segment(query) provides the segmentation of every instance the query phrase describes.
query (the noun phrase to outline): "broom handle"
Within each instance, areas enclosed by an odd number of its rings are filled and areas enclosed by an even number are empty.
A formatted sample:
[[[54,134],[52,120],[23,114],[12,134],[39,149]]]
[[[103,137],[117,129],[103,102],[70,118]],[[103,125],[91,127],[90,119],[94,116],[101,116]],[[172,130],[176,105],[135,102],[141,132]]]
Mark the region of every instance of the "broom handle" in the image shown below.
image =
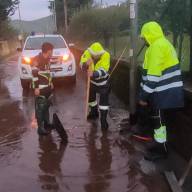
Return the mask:
[[[127,46],[126,46],[119,57],[110,75],[109,78],[110,79],[113,73],[116,69],[118,67],[119,63],[125,52],[127,48]]]
[[[89,104],[89,98],[90,84],[90,77],[88,73],[87,80],[86,93],[86,102],[85,115],[85,119],[87,120],[88,113],[89,107],[88,102]],[[89,69],[90,71],[90,67],[89,65]]]

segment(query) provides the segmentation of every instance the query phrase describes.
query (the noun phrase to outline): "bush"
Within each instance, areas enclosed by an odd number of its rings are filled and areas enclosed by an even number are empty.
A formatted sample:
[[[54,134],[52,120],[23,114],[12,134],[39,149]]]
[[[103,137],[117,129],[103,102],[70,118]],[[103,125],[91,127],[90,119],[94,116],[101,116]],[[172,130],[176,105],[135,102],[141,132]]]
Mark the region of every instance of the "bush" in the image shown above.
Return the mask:
[[[105,44],[105,47],[109,47],[110,41],[110,40],[115,32],[116,35],[120,30],[124,30],[128,29],[128,23],[129,25],[128,16],[128,11],[127,6],[124,5],[120,6],[114,6],[106,8],[99,8],[81,11],[80,13],[72,17],[72,19],[70,25],[70,36],[74,37],[73,38],[73,39],[83,41],[89,41],[97,39],[103,40]]]

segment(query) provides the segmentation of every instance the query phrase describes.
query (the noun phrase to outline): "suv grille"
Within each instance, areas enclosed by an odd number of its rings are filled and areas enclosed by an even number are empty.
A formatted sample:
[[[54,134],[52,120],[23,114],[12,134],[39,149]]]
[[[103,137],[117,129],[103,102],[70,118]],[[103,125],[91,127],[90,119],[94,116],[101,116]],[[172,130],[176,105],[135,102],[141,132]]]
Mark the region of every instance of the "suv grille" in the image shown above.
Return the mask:
[[[60,57],[52,57],[50,60],[50,64],[61,64],[61,60]]]

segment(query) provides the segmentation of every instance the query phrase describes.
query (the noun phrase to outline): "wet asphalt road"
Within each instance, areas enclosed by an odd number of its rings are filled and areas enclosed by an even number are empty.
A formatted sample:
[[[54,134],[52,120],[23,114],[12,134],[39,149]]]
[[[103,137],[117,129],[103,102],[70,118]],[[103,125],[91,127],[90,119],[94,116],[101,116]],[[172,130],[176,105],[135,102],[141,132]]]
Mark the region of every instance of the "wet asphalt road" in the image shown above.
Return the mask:
[[[141,170],[139,162],[142,158],[135,150],[133,146],[121,140],[118,134],[117,127],[117,120],[120,115],[120,110],[114,108],[112,115],[114,120],[110,119],[110,132],[106,134],[102,134],[98,122],[92,123],[84,121],[85,82],[80,74],[78,74],[76,86],[72,86],[69,82],[63,82],[63,85],[57,86],[55,92],[55,103],[57,112],[69,136],[69,142],[67,146],[63,145],[55,132],[48,136],[40,138],[37,134],[37,128],[34,111],[34,100],[32,92],[23,93],[19,80],[17,68],[17,57],[15,56],[0,64],[0,160],[0,192],[22,192],[20,191],[35,192],[47,191],[54,192],[67,191],[76,192],[168,192],[167,185],[163,180],[162,176],[155,172],[148,175]]]

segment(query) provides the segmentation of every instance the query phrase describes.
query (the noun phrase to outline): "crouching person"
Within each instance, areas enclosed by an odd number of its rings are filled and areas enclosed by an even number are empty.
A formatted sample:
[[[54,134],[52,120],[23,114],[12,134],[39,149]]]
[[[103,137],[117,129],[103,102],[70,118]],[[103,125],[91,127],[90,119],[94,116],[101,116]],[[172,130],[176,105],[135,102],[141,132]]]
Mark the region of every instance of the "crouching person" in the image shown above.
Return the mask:
[[[150,160],[156,160],[167,156],[167,149],[166,145],[167,141],[167,111],[174,113],[176,108],[180,108],[184,106],[183,87],[179,62],[175,49],[171,43],[165,37],[161,27],[158,23],[154,22],[147,22],[142,28],[141,32],[141,36],[145,42],[148,47],[145,54],[145,58],[142,73],[142,79],[140,93],[140,99],[139,104],[143,107],[152,107],[151,119],[151,123],[153,127],[154,133],[154,145],[148,149],[148,153],[146,154],[145,159]]]
[[[90,113],[89,113],[87,118],[88,120],[93,119],[97,119],[99,116],[98,109],[98,105],[96,97],[97,93],[100,97],[99,104],[100,116],[101,126],[102,130],[107,130],[108,126],[107,117],[109,109],[109,100],[110,84],[108,80],[109,79],[110,59],[110,54],[105,50],[104,49],[100,43],[96,42],[91,45],[82,55],[80,63],[82,70],[86,71],[88,70],[89,75],[91,79],[90,84],[89,101]]]

